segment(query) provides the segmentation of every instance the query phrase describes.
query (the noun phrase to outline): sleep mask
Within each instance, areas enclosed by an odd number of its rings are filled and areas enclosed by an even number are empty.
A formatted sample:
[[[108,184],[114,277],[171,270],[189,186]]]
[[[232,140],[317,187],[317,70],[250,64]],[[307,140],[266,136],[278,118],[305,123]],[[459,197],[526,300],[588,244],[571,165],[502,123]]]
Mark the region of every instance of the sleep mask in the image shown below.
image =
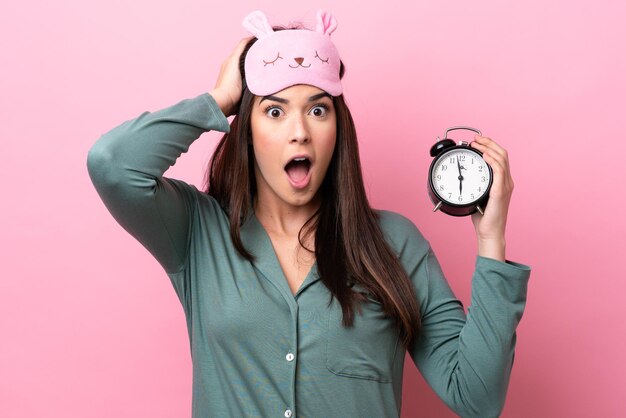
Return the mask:
[[[340,79],[340,59],[338,51],[330,38],[331,33],[337,28],[337,21],[330,13],[320,10],[317,14],[316,30],[299,29],[274,31],[263,11],[254,11],[245,17],[242,25],[258,39],[248,51],[244,64],[246,82],[250,91],[257,96],[267,96],[288,87],[299,84],[308,84],[319,88],[334,96],[342,95],[342,87]]]

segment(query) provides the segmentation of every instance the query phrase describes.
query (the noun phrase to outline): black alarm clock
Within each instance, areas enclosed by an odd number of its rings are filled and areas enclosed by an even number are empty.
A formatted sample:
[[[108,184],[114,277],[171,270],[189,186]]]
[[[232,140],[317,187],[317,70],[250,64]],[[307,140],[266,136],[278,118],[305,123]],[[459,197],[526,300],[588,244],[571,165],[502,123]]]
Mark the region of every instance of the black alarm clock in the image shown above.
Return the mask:
[[[452,216],[466,216],[478,212],[482,215],[488,199],[493,180],[493,170],[484,160],[481,152],[469,146],[469,142],[463,141],[456,143],[447,137],[448,133],[453,130],[470,130],[482,136],[481,132],[475,128],[459,126],[450,128],[446,132],[443,139],[437,138],[437,143],[430,149],[430,155],[434,158],[429,168],[428,181],[428,190],[429,196],[434,205],[433,212],[438,210]]]

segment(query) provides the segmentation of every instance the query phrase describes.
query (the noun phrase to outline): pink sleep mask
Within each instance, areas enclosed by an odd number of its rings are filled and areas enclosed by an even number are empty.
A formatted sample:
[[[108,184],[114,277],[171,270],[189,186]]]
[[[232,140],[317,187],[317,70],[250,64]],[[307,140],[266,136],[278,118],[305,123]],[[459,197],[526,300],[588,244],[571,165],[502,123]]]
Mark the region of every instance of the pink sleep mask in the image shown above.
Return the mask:
[[[249,91],[258,96],[267,96],[288,87],[299,84],[308,84],[319,88],[334,96],[342,95],[342,87],[339,75],[340,69],[340,59],[338,51],[329,36],[337,27],[336,19],[329,13],[320,10],[317,14],[317,26],[315,31],[303,29],[274,31],[263,12],[255,11],[249,14],[243,21],[243,26],[258,39],[248,51],[245,61],[245,76]]]

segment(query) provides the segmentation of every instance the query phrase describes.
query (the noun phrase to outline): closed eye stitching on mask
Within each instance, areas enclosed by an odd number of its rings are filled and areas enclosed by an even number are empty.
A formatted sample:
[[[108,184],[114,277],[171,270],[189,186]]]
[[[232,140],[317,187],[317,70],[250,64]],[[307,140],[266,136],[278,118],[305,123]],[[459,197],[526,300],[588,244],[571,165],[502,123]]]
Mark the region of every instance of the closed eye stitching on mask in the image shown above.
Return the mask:
[[[328,63],[329,59],[330,58],[326,58],[325,60],[320,57],[317,51],[316,50],[316,54],[315,57],[319,58],[322,62],[327,63]]]
[[[265,65],[263,66],[268,66],[266,65],[271,64],[273,65],[278,59],[282,59],[284,58],[280,56],[280,52],[278,52],[277,57],[272,61],[267,61],[263,60],[263,61]]]

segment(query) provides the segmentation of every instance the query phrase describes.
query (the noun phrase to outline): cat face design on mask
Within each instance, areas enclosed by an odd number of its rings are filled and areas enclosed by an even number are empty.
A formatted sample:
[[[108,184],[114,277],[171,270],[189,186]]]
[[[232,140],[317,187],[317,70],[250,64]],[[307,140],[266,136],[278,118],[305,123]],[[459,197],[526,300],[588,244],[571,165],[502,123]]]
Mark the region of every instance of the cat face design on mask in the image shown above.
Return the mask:
[[[277,92],[287,87],[298,84],[307,84],[315,86],[334,96],[340,95],[342,90],[339,73],[341,63],[338,52],[329,35],[336,29],[337,23],[333,16],[323,11],[319,11],[317,16],[318,20],[316,31],[299,29],[274,31],[262,12],[257,11],[250,14],[244,19],[243,26],[255,35],[258,39],[248,52],[245,63],[245,76],[248,87],[253,94],[263,96]]]
[[[287,62],[290,68],[309,68],[314,64],[309,61],[305,62],[306,58],[301,56],[299,57],[296,56],[291,59],[287,58]],[[281,52],[278,52],[275,58],[271,60],[267,60],[263,59],[264,66],[271,65],[275,65],[278,60],[286,58],[281,55]],[[320,62],[325,64],[329,64],[330,57],[322,58],[316,50],[315,52],[315,56],[310,60],[314,60],[317,58]],[[299,54],[296,51],[295,55]]]

